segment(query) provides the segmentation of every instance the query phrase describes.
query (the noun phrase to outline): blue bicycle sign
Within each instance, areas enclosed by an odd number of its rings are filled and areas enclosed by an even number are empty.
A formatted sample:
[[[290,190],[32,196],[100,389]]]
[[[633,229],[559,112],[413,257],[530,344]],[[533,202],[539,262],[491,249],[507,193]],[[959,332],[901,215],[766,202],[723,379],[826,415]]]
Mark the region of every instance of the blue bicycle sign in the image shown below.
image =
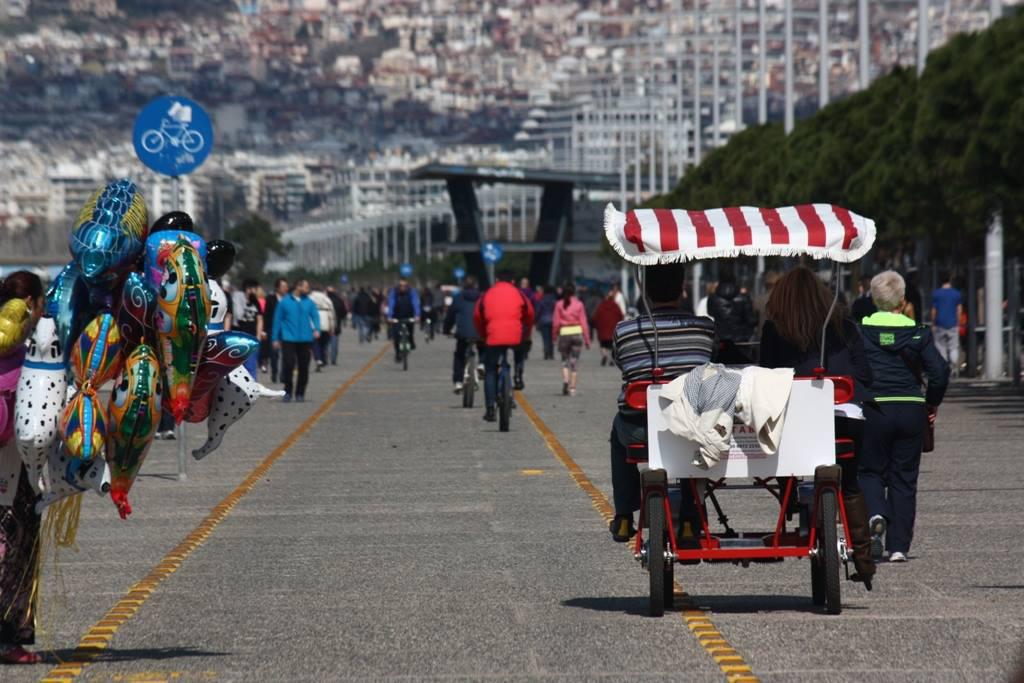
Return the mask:
[[[213,131],[209,117],[197,103],[185,97],[160,97],[150,102],[139,114],[134,125],[133,138],[136,154],[145,165],[163,175],[178,176],[190,173],[203,163],[211,151],[213,142]]]
[[[503,256],[503,247],[498,243],[493,241],[489,241],[484,243],[481,249],[481,255],[485,263],[490,264],[495,264],[501,260]]]

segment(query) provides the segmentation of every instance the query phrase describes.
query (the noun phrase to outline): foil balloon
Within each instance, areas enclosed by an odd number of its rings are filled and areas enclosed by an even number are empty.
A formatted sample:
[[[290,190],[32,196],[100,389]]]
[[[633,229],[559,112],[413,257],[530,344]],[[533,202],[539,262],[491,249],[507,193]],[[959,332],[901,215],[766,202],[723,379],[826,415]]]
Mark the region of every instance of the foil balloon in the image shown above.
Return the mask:
[[[13,353],[23,345],[30,331],[31,317],[28,306],[24,299],[15,298],[7,301],[0,308],[0,357]]]
[[[112,182],[95,193],[82,208],[72,233],[70,243],[72,258],[79,268],[85,281],[90,285],[109,289],[136,265],[142,252],[148,231],[148,221],[145,203],[135,184],[126,178]]]
[[[12,352],[0,358],[0,446],[4,445],[14,437],[13,421],[15,413],[14,407],[15,395],[26,351],[23,345]]]
[[[228,272],[234,263],[236,255],[236,249],[233,243],[225,240],[213,240],[208,243],[206,260],[208,276],[214,279],[218,279]]]
[[[81,464],[103,454],[106,441],[106,418],[103,407],[94,390],[88,388],[76,393],[65,408],[61,420],[61,435],[66,454],[70,457],[68,469],[64,476],[69,481],[73,480],[72,475]]]
[[[117,324],[122,340],[125,353],[129,354],[138,346],[145,343],[155,343],[155,333],[152,327],[153,318],[156,308],[156,293],[140,273],[133,272],[128,275],[123,286],[121,300],[116,316]]]
[[[208,284],[200,254],[187,239],[181,238],[165,260],[164,271],[158,295],[155,325],[161,348],[161,355],[166,381],[165,408],[179,424],[186,416],[194,379],[202,357],[211,309]]]
[[[244,367],[238,367],[221,380],[213,393],[212,407],[207,421],[208,431],[208,438],[205,444],[191,453],[196,460],[201,460],[219,447],[229,427],[239,420],[247,413],[259,397],[282,397],[285,392],[271,390],[254,380]]]
[[[80,387],[88,384],[97,390],[118,375],[123,361],[121,335],[113,315],[104,312],[90,322],[76,341],[71,353],[70,364],[77,383]]]
[[[170,230],[152,232],[146,241],[143,271],[146,281],[156,289],[161,285],[166,261],[180,240],[183,239],[190,243],[197,251],[204,264],[208,252],[205,240],[195,233],[183,230],[170,231]]]
[[[152,443],[160,421],[161,385],[158,360],[154,350],[146,345],[140,345],[127,358],[121,381],[115,388],[108,404],[108,431],[107,460],[111,468],[111,498],[123,520],[132,512],[127,496]]]
[[[27,354],[22,368],[15,401],[15,434],[17,447],[33,490],[40,493],[47,487],[47,458],[59,436],[61,418],[67,398],[67,377],[63,351],[56,324],[52,318],[43,317],[38,322],[30,338]]]
[[[233,370],[241,366],[250,355],[258,351],[260,342],[254,337],[242,332],[229,331],[213,335],[207,337],[201,361],[198,367],[191,393],[191,398],[185,419],[190,422],[200,422],[208,417],[210,399],[214,390],[221,379]]]
[[[227,296],[220,284],[215,278],[210,278],[209,282],[211,306],[211,312],[207,327],[209,333],[213,334],[224,331],[225,325],[225,320],[228,310],[228,301]]]
[[[56,444],[50,453],[47,464],[49,487],[36,504],[35,511],[40,515],[46,507],[69,496],[76,495],[86,490],[93,490],[100,495],[105,495],[111,488],[111,478],[109,465],[103,457],[95,458],[78,466],[74,466],[71,459],[60,445]]]
[[[55,320],[65,361],[68,360],[73,343],[89,320],[93,317],[91,310],[89,289],[82,277],[78,267],[73,261],[63,269],[52,282],[46,294],[47,305],[46,314]]]
[[[173,211],[163,215],[153,223],[150,229],[150,234],[166,230],[194,232],[195,228],[192,218],[188,213],[181,211]]]

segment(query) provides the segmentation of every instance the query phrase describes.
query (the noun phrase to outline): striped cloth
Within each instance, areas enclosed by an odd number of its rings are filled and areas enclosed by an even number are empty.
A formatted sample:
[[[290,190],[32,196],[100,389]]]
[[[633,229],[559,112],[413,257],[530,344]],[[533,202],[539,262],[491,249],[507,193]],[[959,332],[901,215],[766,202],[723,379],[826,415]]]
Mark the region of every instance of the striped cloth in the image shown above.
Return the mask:
[[[832,204],[809,204],[780,208],[733,207],[700,211],[672,209],[639,209],[623,213],[608,204],[605,211],[605,237],[618,254],[630,262],[645,265],[713,258],[763,255],[808,256],[850,263],[864,255],[874,243],[876,230],[874,221]]]
[[[722,364],[707,364],[696,367],[688,373],[683,381],[683,392],[693,411],[698,415],[714,410],[720,410],[731,418],[735,411],[736,396],[741,382],[741,373],[729,370]],[[713,370],[709,377],[704,377],[707,370]]]
[[[697,317],[672,310],[653,313],[658,332],[658,364],[664,372],[663,379],[669,380],[687,372],[694,367],[710,362],[715,347],[715,325],[709,317]],[[613,353],[623,377],[623,392],[619,397],[619,410],[628,411],[624,403],[624,385],[634,381],[652,379],[654,366],[654,333],[650,318],[644,314],[634,319],[622,321],[616,326],[613,337]]]

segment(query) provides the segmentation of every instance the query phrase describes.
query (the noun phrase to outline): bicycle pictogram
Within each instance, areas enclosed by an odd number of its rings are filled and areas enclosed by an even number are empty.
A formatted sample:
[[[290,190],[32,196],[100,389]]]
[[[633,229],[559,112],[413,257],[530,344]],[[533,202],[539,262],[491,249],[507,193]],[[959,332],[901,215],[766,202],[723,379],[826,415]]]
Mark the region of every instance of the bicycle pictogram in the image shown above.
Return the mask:
[[[159,129],[149,129],[144,132],[141,138],[141,145],[147,152],[155,154],[160,152],[168,145],[174,148],[181,148],[192,155],[203,149],[205,141],[201,133],[188,127],[192,119],[192,107],[174,102],[168,111],[167,115],[161,119]]]

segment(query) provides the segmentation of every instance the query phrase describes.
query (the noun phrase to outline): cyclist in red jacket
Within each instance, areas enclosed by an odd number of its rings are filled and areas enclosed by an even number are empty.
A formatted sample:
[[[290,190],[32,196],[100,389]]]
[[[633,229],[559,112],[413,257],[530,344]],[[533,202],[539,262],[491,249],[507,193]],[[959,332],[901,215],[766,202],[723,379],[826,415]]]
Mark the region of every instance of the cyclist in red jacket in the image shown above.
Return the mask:
[[[485,345],[483,360],[485,368],[485,395],[486,411],[483,419],[492,422],[496,420],[496,407],[498,363],[506,360],[508,350],[519,346],[523,342],[524,330],[531,330],[534,320],[533,305],[513,283],[514,277],[510,271],[501,271],[498,275],[498,280],[479,300],[474,311],[474,324],[481,340]]]

